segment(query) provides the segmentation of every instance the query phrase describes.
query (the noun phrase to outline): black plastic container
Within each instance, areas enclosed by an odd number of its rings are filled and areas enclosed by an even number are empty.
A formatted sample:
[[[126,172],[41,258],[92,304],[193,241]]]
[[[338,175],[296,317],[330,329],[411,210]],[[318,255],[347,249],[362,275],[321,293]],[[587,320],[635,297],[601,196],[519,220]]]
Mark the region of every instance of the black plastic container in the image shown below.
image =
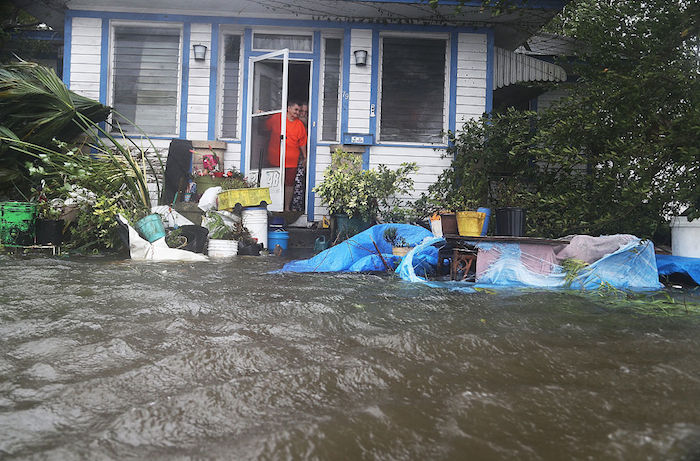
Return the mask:
[[[57,220],[37,219],[36,224],[36,243],[42,245],[47,245],[51,244],[59,247],[62,243],[63,235],[63,229],[65,224],[64,220]]]
[[[521,237],[525,235],[526,214],[524,209],[517,207],[508,207],[506,208],[500,208],[495,210],[496,226],[496,230],[495,234],[498,236],[508,236]]]

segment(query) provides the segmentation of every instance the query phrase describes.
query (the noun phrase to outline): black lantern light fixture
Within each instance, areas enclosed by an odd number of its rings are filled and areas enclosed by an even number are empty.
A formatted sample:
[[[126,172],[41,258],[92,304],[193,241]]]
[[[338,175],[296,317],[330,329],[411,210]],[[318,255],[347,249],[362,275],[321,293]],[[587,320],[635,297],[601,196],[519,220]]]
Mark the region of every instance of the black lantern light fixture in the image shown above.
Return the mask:
[[[194,44],[193,46],[194,60],[197,61],[204,61],[206,56],[207,46],[200,44]]]
[[[356,66],[366,66],[367,62],[368,53],[367,50],[359,49],[354,51],[355,62]]]

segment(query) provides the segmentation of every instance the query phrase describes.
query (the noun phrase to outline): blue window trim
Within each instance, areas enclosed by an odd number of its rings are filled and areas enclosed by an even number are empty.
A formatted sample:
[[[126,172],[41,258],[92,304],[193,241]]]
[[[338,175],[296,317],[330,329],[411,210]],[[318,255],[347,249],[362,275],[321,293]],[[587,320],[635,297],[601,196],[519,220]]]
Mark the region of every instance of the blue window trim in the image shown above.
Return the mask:
[[[459,34],[453,31],[450,35],[450,64],[449,77],[448,81],[450,86],[449,91],[449,101],[448,106],[449,110],[448,121],[448,130],[454,133],[456,130],[456,106],[457,90],[458,68],[458,40]]]
[[[107,91],[108,85],[109,53],[110,21],[107,19],[102,19],[101,26],[101,44],[100,57],[101,61],[100,70],[99,101],[101,103],[107,105]]]
[[[219,26],[214,24],[211,25],[210,60],[210,71],[208,117],[208,139],[212,140],[216,139],[217,133],[216,121],[217,117],[217,101],[218,79],[219,47]]]
[[[191,32],[191,23],[186,21],[183,25],[182,40],[182,61],[181,92],[180,121],[179,134],[181,138],[186,139],[187,137],[187,112],[188,101],[189,79],[190,36]]]
[[[343,43],[342,64],[341,117],[341,129],[339,134],[338,132],[338,139],[342,139],[343,133],[348,132],[349,108],[349,86],[351,43],[351,28],[344,29]]]
[[[311,63],[312,68],[312,72],[310,84],[309,102],[311,111],[308,115],[308,140],[309,145],[307,161],[307,197],[306,201],[307,219],[308,222],[313,222],[315,214],[315,195],[312,189],[315,187],[316,173],[316,159],[318,119],[320,95],[321,39],[321,31],[314,31],[313,38],[313,59]]]
[[[249,56],[251,52],[252,40],[252,29],[246,28],[244,32],[243,79],[243,84],[242,88],[243,92],[242,104],[241,125],[242,127],[240,135],[241,148],[240,159],[240,172],[244,175],[246,170],[245,159],[245,154],[247,143],[247,127],[248,95],[249,61]]]
[[[369,131],[375,141],[377,138],[377,120],[379,73],[379,64],[380,34],[379,30],[374,29],[372,35],[371,80],[370,97],[370,107],[373,105],[375,109],[375,115],[373,118],[370,113],[369,124]],[[369,148],[365,154],[367,157],[366,168],[363,161],[363,169],[369,169]]]
[[[493,106],[493,90],[494,68],[495,57],[494,32],[491,28],[487,33],[487,57],[486,80],[486,90],[485,113],[491,113]]]
[[[63,66],[63,70],[62,75],[63,81],[67,88],[70,88],[71,57],[72,49],[71,41],[72,35],[72,17],[66,14],[64,21],[64,40],[63,38],[64,45]]]

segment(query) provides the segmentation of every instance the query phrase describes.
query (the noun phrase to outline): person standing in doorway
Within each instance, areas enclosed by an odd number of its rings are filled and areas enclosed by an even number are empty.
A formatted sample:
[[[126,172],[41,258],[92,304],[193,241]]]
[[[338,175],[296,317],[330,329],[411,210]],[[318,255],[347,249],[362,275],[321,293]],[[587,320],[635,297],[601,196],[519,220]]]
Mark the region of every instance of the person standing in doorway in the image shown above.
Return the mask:
[[[299,118],[301,111],[301,106],[299,102],[295,101],[290,101],[287,106],[286,123],[285,156],[284,193],[284,210],[289,211],[292,198],[295,175],[300,158],[305,161],[307,153],[307,132],[305,126]],[[281,124],[281,114],[278,113],[273,115],[266,120],[265,125],[270,134],[268,146],[268,163],[272,166],[280,166],[280,146]]]
[[[302,103],[300,107],[300,113],[299,118],[307,129],[307,133],[308,131],[308,115],[309,107],[307,103]]]

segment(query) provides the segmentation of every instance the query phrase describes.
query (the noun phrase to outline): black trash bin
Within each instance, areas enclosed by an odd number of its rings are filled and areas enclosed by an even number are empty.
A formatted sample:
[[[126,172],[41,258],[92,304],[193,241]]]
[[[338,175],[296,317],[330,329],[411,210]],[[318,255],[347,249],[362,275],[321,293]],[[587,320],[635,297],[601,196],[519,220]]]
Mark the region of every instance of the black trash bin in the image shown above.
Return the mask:
[[[504,208],[495,209],[496,227],[496,236],[509,236],[520,237],[525,235],[525,225],[526,221],[525,210],[519,207],[508,207]]]

